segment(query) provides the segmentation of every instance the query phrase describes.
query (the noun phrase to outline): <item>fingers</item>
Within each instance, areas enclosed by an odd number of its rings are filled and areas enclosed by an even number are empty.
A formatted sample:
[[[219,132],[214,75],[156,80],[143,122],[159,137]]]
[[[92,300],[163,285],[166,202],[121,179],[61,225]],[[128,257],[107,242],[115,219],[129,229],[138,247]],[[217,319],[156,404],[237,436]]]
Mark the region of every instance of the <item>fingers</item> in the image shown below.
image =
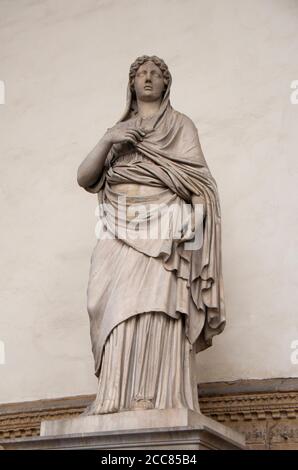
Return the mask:
[[[118,128],[115,135],[118,142],[124,141],[125,142],[129,142],[136,146],[139,142],[141,142],[148,133],[148,131],[146,131],[140,128],[132,127],[128,127],[124,128],[124,126],[118,123],[114,126]]]
[[[125,134],[125,136],[131,137],[135,139],[136,141],[140,141],[143,140],[143,136],[142,136],[136,132],[130,131],[126,131]]]
[[[146,133],[146,132],[141,129],[131,128],[127,128],[127,131],[125,131],[132,134],[137,138],[141,138],[145,137]]]
[[[125,140],[134,144],[135,145],[142,141],[145,134],[143,131],[139,131],[135,129],[130,129],[125,132],[126,139]]]
[[[140,128],[132,127],[128,127],[127,130],[130,131],[138,132],[140,135],[144,136],[146,135],[146,131],[144,129]]]
[[[137,145],[138,143],[138,142],[135,138],[131,137],[127,137],[126,139],[125,137],[125,142],[129,142],[133,144],[133,145]]]

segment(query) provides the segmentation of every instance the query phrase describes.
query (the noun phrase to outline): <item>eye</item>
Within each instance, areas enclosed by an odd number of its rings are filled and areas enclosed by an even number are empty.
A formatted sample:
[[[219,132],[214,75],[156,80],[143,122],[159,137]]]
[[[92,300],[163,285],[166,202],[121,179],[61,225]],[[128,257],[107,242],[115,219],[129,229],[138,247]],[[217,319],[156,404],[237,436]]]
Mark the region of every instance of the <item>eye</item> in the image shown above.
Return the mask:
[[[158,72],[154,71],[151,73],[156,77],[161,78],[161,76]]]

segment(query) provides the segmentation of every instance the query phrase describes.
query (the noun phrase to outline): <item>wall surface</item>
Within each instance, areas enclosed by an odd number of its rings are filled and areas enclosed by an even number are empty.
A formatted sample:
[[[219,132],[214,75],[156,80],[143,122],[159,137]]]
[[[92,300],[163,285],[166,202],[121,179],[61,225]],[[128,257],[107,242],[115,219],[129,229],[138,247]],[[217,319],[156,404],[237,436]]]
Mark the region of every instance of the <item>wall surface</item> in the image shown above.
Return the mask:
[[[124,106],[129,66],[138,55],[155,53],[167,62],[173,77],[171,101],[173,107],[191,117],[198,128],[204,153],[219,188],[222,209],[224,278],[227,310],[227,326],[225,332],[214,339],[214,346],[198,356],[198,381],[206,382],[242,379],[298,376],[298,364],[291,362],[291,343],[298,338],[297,305],[297,264],[296,260],[298,140],[297,126],[298,106],[290,102],[291,82],[298,79],[298,3],[294,0],[120,0],[30,0],[0,0],[0,78],[5,86],[5,104],[0,105],[1,250],[0,371],[0,403],[94,393],[96,388],[86,306],[86,292],[91,252],[95,244],[96,196],[82,190],[76,183],[77,167],[106,130],[121,116]]]

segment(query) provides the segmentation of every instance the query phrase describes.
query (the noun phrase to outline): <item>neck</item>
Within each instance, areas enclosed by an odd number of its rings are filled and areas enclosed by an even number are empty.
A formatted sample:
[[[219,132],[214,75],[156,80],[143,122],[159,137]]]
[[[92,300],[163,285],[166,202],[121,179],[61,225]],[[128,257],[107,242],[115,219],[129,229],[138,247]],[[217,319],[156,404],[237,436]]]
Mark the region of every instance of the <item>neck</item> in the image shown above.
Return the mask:
[[[141,117],[149,117],[154,114],[159,110],[160,106],[162,100],[161,99],[156,101],[151,102],[147,102],[138,100],[137,99],[138,113]]]

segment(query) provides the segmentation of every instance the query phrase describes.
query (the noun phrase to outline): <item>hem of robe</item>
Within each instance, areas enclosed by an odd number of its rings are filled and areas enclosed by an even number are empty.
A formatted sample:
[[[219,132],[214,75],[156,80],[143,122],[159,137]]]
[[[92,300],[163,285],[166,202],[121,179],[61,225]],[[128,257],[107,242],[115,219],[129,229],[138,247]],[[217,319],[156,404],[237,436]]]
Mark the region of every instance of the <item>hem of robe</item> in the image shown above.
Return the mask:
[[[84,416],[111,413],[141,409],[156,409],[185,408],[200,412],[195,375],[195,354],[191,344],[184,334],[184,320],[181,316],[178,320],[166,317],[165,313],[153,311],[141,314],[136,318],[132,317],[116,326],[108,337],[104,347],[102,364],[100,371],[96,398],[83,413]]]

